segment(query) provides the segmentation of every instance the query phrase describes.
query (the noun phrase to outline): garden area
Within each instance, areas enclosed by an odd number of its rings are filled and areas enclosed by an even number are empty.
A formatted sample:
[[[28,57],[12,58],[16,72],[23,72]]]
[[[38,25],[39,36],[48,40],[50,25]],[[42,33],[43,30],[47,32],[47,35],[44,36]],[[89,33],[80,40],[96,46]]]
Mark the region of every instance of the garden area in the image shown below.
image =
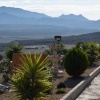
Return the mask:
[[[0,69],[0,84],[2,84],[2,86],[0,86],[0,100],[59,100],[72,89],[80,82],[85,78],[92,72],[100,65],[100,47],[98,43],[92,42],[82,43],[84,42],[77,42],[77,44],[73,47],[72,48],[67,50],[62,43],[59,46],[59,51],[57,47],[56,49],[57,55],[64,55],[64,56],[60,63],[58,64],[57,71],[53,71],[55,70],[55,67],[52,61],[48,60],[48,56],[44,59],[41,62],[41,58],[43,54],[38,55],[40,56],[34,55],[34,63],[30,55],[32,54],[27,54],[27,56],[25,57],[23,57],[22,64],[19,66],[22,68],[18,68],[16,71],[16,73],[11,71],[10,68],[9,62],[13,59],[12,58],[13,53],[22,53],[21,48],[22,50],[22,46],[18,45],[11,45],[7,51],[5,51],[6,62],[1,62]],[[51,48],[50,50],[46,50],[44,53],[48,55],[52,55],[53,53]],[[1,57],[1,61],[3,58],[4,57]],[[9,89],[8,91],[6,90]]]

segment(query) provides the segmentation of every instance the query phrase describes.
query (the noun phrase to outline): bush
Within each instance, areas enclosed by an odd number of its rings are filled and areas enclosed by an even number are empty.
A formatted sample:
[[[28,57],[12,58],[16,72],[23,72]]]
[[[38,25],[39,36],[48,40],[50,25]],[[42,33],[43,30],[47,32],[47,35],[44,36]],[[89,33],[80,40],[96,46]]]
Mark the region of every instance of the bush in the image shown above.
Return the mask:
[[[65,93],[65,89],[63,88],[59,89],[56,91],[56,94],[61,94]]]
[[[51,53],[53,52],[49,49],[45,50],[45,53],[49,55],[53,54]]]
[[[64,59],[64,66],[67,73],[71,76],[75,76],[76,77],[80,75],[86,70],[89,65],[88,57],[87,56],[85,52],[78,48],[73,48],[69,50],[66,55]]]
[[[49,67],[53,66],[53,62],[50,60],[48,61],[49,65],[48,64]]]
[[[6,75],[4,72],[3,76],[4,82],[8,82],[9,81],[9,77],[7,73]]]
[[[3,94],[4,92],[4,90],[2,89],[0,89],[0,94]]]
[[[31,55],[27,54],[26,57],[23,57],[22,63],[20,67],[21,67],[21,69],[17,69],[17,74],[12,77],[11,80],[11,84],[15,89],[16,94],[20,100],[32,100],[36,99],[37,100],[42,97],[46,96],[48,94],[45,92],[49,92],[48,89],[49,91],[52,87],[52,83],[49,80],[51,76],[52,78],[52,75],[47,73],[49,73],[49,70],[44,70],[47,68],[48,64],[48,59],[46,58],[41,61],[42,54],[38,55],[34,55],[34,61],[33,63]]]
[[[76,47],[81,49],[85,52],[86,52],[87,55],[90,63],[90,67],[92,65],[95,60],[97,60],[98,57],[100,52],[100,47],[98,43],[94,42],[89,42],[85,43],[81,42],[78,42],[76,45]]]
[[[61,82],[57,85],[57,88],[66,88],[65,84]]]
[[[2,72],[5,68],[5,66],[0,66],[0,72]]]
[[[4,56],[0,55],[0,61],[4,58],[2,57]]]

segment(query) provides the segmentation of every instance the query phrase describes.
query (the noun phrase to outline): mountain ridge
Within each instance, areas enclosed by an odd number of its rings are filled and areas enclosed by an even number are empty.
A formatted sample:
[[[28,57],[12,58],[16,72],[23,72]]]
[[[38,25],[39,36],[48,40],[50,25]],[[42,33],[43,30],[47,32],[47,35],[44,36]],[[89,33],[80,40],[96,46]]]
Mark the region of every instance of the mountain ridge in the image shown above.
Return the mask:
[[[81,41],[85,43],[86,42],[96,42],[100,44],[100,32],[92,32],[94,33],[90,33],[78,35],[64,36],[62,37],[61,41],[65,44],[75,44],[79,41]],[[45,39],[41,39],[33,40],[35,39],[31,40],[33,39],[27,40],[19,40],[13,41],[10,43],[18,42],[19,44],[26,45],[37,45],[35,44],[40,45],[50,45],[48,44],[52,43],[53,39],[53,37],[51,38]]]
[[[19,8],[11,7],[1,6],[0,9],[0,13],[5,12],[10,14],[13,15],[20,17],[24,17],[23,16],[26,18],[34,18],[33,17],[39,19],[37,18],[54,18],[52,17],[42,13],[34,12],[26,10]],[[72,17],[70,16],[74,17],[72,16],[76,17],[80,17],[78,16],[85,18],[83,19],[88,19],[86,18],[81,14],[77,15],[73,14],[70,14],[68,15],[63,14],[55,18],[59,18],[63,16],[64,16],[68,17],[66,16],[70,17],[68,16]],[[35,17],[35,13],[36,14],[39,14],[40,17],[36,17],[38,16]],[[25,14],[22,16],[23,13],[25,13],[28,12],[28,13],[27,17]],[[41,14],[42,16],[43,17],[40,16]],[[33,14],[34,14],[34,15],[30,15]],[[30,17],[30,16],[31,16],[31,17]]]
[[[86,18],[83,15],[79,14],[81,15],[76,15],[72,14],[66,15],[62,14],[61,16],[57,17],[51,17],[41,13],[33,12],[32,12],[18,8],[8,7],[3,7],[5,6],[1,7],[0,8],[0,24],[23,24],[38,25],[46,25],[61,26],[65,26],[71,28],[87,28],[96,29],[100,29],[100,20],[94,21],[92,21]],[[6,13],[6,15],[3,14]],[[2,16],[4,17],[1,17]]]
[[[94,21],[92,21],[86,18],[82,15],[76,15],[72,14],[66,15],[62,14],[61,16],[57,17],[51,17],[44,14],[31,12],[29,11],[18,8],[8,7],[3,7],[5,6],[1,7],[0,8],[0,36],[4,35],[6,36],[10,35],[8,36],[26,36],[30,35],[31,36],[36,36],[36,34],[38,38],[40,36],[45,37],[49,37],[55,35],[61,35],[66,36],[74,34],[84,34],[86,33],[100,31],[100,20]],[[33,15],[36,14],[36,16]],[[25,12],[24,14],[22,13]],[[10,12],[12,13],[9,13]]]
[[[86,18],[81,14],[77,15],[71,14],[67,15],[63,14],[57,18],[69,19],[70,20],[71,19],[84,21],[88,21],[90,20]]]
[[[26,10],[24,10],[20,8],[11,7],[1,6],[0,9],[0,13],[5,12],[10,14],[13,15],[20,17],[28,18],[32,18],[32,17],[36,18],[48,17],[50,17],[46,15],[41,13],[33,12]],[[30,16],[31,16],[31,17],[30,17]]]

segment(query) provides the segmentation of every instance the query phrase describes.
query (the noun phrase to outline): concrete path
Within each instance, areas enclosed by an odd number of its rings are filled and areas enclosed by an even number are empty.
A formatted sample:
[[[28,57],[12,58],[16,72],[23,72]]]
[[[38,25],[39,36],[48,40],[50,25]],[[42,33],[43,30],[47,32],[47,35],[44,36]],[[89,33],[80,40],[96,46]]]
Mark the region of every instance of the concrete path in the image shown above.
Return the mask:
[[[94,78],[90,85],[82,92],[76,100],[100,100],[100,73],[98,76]]]

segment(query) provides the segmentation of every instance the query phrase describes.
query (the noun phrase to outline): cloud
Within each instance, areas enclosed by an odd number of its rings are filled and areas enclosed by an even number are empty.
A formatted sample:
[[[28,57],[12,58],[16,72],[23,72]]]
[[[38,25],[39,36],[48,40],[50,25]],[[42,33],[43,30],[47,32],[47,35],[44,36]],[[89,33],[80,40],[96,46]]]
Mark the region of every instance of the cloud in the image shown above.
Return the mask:
[[[20,0],[21,1],[29,1],[32,3],[30,4],[37,5],[85,5],[83,6],[88,5],[95,5],[100,4],[100,0]],[[19,1],[19,0],[15,0],[18,1]]]
[[[29,4],[29,2],[31,6],[31,4],[34,5],[95,5],[100,4],[100,0],[0,0],[0,2],[8,2],[9,5],[9,1],[11,4],[11,2],[16,1],[17,4],[22,4],[23,5],[27,3]]]
[[[28,6],[23,7],[25,6],[22,7],[25,9],[30,10],[34,12],[38,12],[47,14],[47,15],[55,17],[53,16],[60,16],[62,14],[71,14],[72,13],[77,15],[81,14],[90,19],[95,19],[93,20],[100,19],[100,8],[99,10],[100,6],[99,5],[97,6],[83,6],[69,5],[40,5],[42,6],[38,5],[32,5]]]
[[[8,1],[9,0],[3,0],[5,1],[0,1],[0,6],[7,6],[12,5],[15,6],[13,5],[18,3],[17,2],[16,0],[12,0]]]
[[[27,10],[31,10],[29,11],[44,13],[50,16],[60,16],[62,14],[70,14],[72,13],[78,15],[78,14],[82,14],[88,18],[91,19],[100,19],[100,0],[83,0],[85,1],[77,0],[8,0],[10,1],[6,0],[0,0],[0,6],[4,6],[15,7],[21,8]]]

